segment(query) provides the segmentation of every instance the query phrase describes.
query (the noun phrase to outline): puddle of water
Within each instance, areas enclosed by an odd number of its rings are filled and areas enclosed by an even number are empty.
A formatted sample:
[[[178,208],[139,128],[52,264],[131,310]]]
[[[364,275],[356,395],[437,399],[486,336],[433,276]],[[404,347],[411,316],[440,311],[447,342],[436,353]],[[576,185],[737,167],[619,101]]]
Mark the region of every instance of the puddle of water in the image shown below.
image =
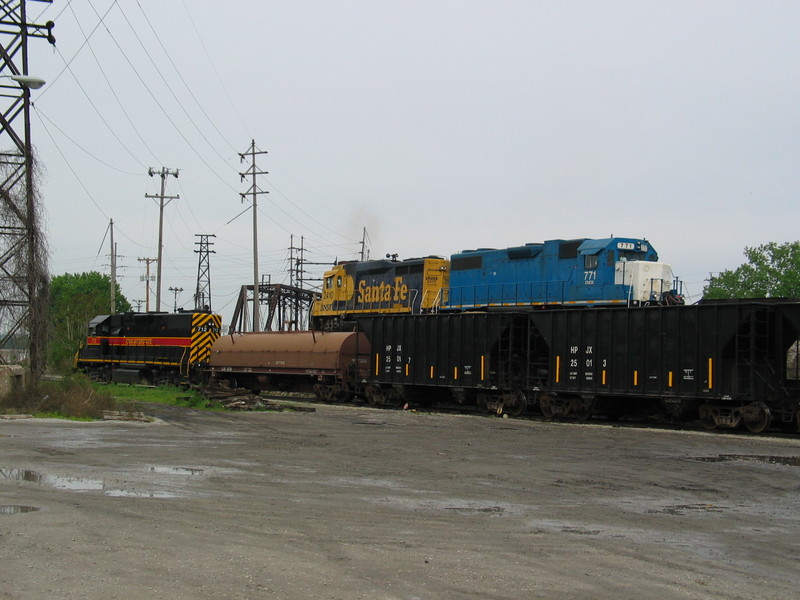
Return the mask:
[[[172,492],[162,491],[133,491],[116,489],[118,490],[107,490],[103,493],[107,496],[112,497],[139,498],[178,498],[183,496]]]
[[[8,515],[15,514],[32,512],[40,510],[38,507],[19,505],[0,505],[0,515]]]
[[[49,486],[54,488],[74,491],[97,490],[102,490],[104,486],[104,482],[102,480],[44,474],[33,470],[14,468],[0,469],[0,478],[13,481],[25,481]]]
[[[106,496],[113,497],[142,498],[174,498],[185,497],[185,495],[170,491],[159,490],[143,491],[134,491],[118,489],[106,489],[104,480],[43,474],[37,471],[17,468],[0,468],[0,480],[23,481],[44,485],[58,489],[72,491],[102,491]],[[152,472],[187,475],[196,475],[202,473],[202,469],[151,466],[147,468]],[[28,512],[23,509],[17,512]]]
[[[759,455],[729,454],[721,454],[717,456],[703,457],[694,457],[691,459],[703,462],[725,462],[734,461],[755,462],[769,464],[775,464],[800,467],[800,456],[781,456]]]

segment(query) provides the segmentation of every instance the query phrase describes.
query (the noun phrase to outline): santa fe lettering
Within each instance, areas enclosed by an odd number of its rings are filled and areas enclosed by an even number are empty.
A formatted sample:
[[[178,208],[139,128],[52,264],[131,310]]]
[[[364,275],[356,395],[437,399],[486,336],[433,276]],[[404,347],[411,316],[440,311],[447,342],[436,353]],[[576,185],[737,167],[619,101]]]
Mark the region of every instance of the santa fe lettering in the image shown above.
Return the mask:
[[[397,302],[406,300],[408,296],[408,286],[404,284],[402,277],[395,277],[393,285],[388,283],[382,282],[378,285],[370,286],[363,280],[359,281],[357,302],[362,304],[367,303],[384,302],[393,301]]]

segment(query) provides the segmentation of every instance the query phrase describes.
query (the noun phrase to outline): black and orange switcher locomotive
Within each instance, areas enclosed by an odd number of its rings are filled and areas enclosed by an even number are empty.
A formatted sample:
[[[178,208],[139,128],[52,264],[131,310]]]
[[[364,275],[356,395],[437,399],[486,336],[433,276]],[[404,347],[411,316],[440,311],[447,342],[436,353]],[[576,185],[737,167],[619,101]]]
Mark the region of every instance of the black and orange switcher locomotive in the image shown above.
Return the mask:
[[[170,313],[157,312],[139,313],[131,312],[122,314],[97,316],[90,321],[87,339],[77,353],[75,359],[75,368],[83,371],[93,379],[100,381],[153,384],[174,384],[192,380],[200,376],[207,365],[211,346],[220,335],[221,327],[221,315],[197,311]]]

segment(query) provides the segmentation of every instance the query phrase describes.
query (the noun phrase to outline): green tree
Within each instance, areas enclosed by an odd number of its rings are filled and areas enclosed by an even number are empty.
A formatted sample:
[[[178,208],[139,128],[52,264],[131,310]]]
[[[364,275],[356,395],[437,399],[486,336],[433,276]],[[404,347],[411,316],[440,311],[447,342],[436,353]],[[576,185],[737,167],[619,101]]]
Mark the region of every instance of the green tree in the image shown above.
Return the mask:
[[[50,284],[50,310],[51,340],[49,358],[50,366],[57,370],[66,370],[72,365],[72,358],[87,334],[87,325],[90,319],[100,314],[110,314],[110,277],[96,272],[85,272],[76,274],[66,274],[53,277]],[[131,311],[131,305],[121,293],[117,284],[115,298],[115,313]]]
[[[800,241],[779,244],[772,242],[756,247],[745,247],[744,254],[748,261],[734,270],[726,270],[711,278],[704,290],[704,298],[709,299],[744,298],[787,297],[800,298]]]

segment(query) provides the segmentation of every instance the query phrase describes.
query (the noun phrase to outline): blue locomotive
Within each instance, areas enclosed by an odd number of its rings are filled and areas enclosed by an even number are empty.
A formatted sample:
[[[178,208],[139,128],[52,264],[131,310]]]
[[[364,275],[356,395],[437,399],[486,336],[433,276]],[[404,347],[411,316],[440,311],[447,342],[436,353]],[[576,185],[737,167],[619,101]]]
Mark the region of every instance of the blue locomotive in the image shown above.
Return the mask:
[[[451,256],[449,288],[441,305],[442,310],[459,311],[475,309],[508,307],[512,308],[555,305],[606,305],[639,306],[651,304],[683,304],[683,298],[669,264],[658,262],[658,255],[646,239],[612,238],[601,239],[552,240],[503,249],[487,249],[467,250]]]

